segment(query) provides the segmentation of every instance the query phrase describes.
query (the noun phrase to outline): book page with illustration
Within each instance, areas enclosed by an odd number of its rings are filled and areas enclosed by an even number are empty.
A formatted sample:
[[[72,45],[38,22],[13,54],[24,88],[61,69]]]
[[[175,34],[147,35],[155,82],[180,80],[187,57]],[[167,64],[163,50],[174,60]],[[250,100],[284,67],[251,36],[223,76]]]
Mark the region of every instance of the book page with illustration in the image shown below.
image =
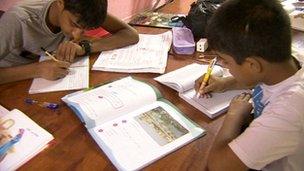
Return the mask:
[[[40,152],[47,147],[49,142],[54,139],[52,135],[42,128],[32,120],[19,110],[15,109],[8,113],[4,116],[0,118],[0,122],[2,126],[9,135],[15,139],[13,146],[9,150],[4,158],[0,163],[0,170],[15,170]]]
[[[190,142],[204,134],[205,130],[204,130],[186,118],[173,107],[162,101],[158,101],[137,110],[105,123],[89,130],[92,136],[98,144],[107,155],[116,167],[120,170],[136,170],[141,168],[185,144]]]
[[[140,81],[135,80],[130,77],[127,77],[120,80],[98,87],[91,90],[80,93],[73,96],[67,96],[62,99],[69,105],[76,107],[81,114],[84,120],[89,127],[95,126],[101,123],[108,121],[117,117],[125,114],[137,109],[147,104],[152,103],[157,100],[157,95],[153,88],[149,85]]]

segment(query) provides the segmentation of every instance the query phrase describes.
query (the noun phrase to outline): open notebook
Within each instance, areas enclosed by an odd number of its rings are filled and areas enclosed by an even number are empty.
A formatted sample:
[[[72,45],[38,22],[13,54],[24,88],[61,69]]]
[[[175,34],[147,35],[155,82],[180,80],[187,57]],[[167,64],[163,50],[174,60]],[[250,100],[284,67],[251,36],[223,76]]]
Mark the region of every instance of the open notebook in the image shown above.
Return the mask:
[[[172,40],[172,33],[173,32],[169,31],[164,33],[156,35],[142,34],[139,35],[139,41],[137,44],[118,49],[107,51],[103,51],[99,56],[92,68],[92,70],[96,70],[116,72],[137,73],[147,73],[145,72],[154,73],[164,73],[167,64],[168,52],[171,46]]]
[[[146,83],[134,79],[130,77],[127,77],[116,81],[96,88],[88,91],[81,91],[63,97],[63,99],[75,112],[82,122],[83,121],[89,132],[100,147],[106,154],[118,170],[137,170],[144,167],[154,161],[192,141],[205,134],[205,130],[200,127],[182,114],[173,104],[163,98],[157,89]]]
[[[89,87],[89,57],[83,57],[71,65],[69,69],[69,74],[63,78],[54,81],[43,79],[45,78],[35,78],[33,81],[29,91],[29,94],[41,93],[59,91],[69,90],[73,90],[87,88]],[[40,57],[40,61],[43,61],[49,59],[48,57],[44,56]]]
[[[14,137],[18,134],[20,130],[23,130],[23,133],[19,141],[13,145],[13,146],[7,153],[4,159],[0,163],[0,170],[7,171],[15,170],[28,161],[48,146],[48,143],[54,139],[52,135],[38,125],[32,120],[19,110],[15,109],[11,111],[9,111],[0,118],[0,122],[2,126],[4,125],[7,129],[2,132],[10,135]],[[2,146],[5,142],[1,142]]]
[[[179,92],[179,96],[187,102],[207,115],[208,117],[213,118],[226,111],[232,98],[237,95],[247,90],[239,90],[227,91],[223,93],[212,93],[212,98],[196,98],[196,92],[194,88],[195,80],[199,78],[202,74],[206,72],[208,65],[202,65],[194,63],[181,68],[176,70],[155,78],[155,80],[165,85],[170,87]],[[219,76],[223,75],[223,69],[219,66],[215,66],[212,73],[214,75]]]

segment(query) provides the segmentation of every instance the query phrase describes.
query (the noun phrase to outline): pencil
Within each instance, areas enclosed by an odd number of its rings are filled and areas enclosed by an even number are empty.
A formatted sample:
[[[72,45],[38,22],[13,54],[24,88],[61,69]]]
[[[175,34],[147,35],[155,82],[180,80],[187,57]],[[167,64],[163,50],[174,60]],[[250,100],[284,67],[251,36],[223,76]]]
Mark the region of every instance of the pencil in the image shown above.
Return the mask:
[[[45,49],[42,47],[41,46],[41,50],[43,50],[47,56],[54,60],[54,61],[58,62],[60,60],[57,59]]]
[[[211,60],[208,66],[207,71],[205,74],[202,82],[196,96],[197,96],[198,99],[200,95],[200,93],[198,92],[206,86],[208,82],[212,71],[217,60],[216,56],[213,60]]]

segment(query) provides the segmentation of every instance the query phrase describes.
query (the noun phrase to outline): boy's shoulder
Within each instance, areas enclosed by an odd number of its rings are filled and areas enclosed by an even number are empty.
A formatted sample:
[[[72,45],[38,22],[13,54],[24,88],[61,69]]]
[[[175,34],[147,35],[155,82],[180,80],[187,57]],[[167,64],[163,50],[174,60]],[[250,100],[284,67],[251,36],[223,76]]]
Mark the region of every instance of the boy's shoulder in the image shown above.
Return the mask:
[[[16,18],[17,19],[25,21],[26,20],[34,18],[41,17],[47,8],[46,9],[47,4],[48,4],[54,0],[23,0],[25,1],[21,1],[4,13],[8,13],[6,14]]]
[[[270,98],[269,103],[265,108],[263,112],[270,114],[275,114],[276,117],[280,117],[285,118],[288,120],[292,120],[294,124],[295,123],[299,123],[303,124],[304,122],[304,112],[303,114],[304,108],[304,68],[302,68],[294,75],[285,81],[282,86],[278,88]]]

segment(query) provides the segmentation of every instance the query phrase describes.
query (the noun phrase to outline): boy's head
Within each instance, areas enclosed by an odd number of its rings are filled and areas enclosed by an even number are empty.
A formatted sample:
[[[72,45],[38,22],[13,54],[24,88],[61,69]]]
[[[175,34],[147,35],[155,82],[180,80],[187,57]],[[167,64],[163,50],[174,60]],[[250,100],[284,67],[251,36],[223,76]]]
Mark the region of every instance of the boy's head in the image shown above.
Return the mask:
[[[91,29],[99,27],[103,24],[107,15],[107,0],[58,0],[58,5],[60,9],[59,21],[62,31],[70,36],[75,37],[72,34],[73,30],[77,32],[82,31],[85,29]]]
[[[84,27],[85,28],[96,28],[102,25],[107,15],[107,0],[64,0],[64,9],[68,11],[77,16],[78,16],[78,24]]]
[[[236,78],[240,71],[244,74],[247,74],[241,66],[248,60],[260,58],[269,63],[278,63],[286,61],[291,58],[291,34],[289,17],[277,0],[226,0],[215,13],[211,19],[209,24],[207,27],[207,35],[209,46],[218,53],[224,64]]]

